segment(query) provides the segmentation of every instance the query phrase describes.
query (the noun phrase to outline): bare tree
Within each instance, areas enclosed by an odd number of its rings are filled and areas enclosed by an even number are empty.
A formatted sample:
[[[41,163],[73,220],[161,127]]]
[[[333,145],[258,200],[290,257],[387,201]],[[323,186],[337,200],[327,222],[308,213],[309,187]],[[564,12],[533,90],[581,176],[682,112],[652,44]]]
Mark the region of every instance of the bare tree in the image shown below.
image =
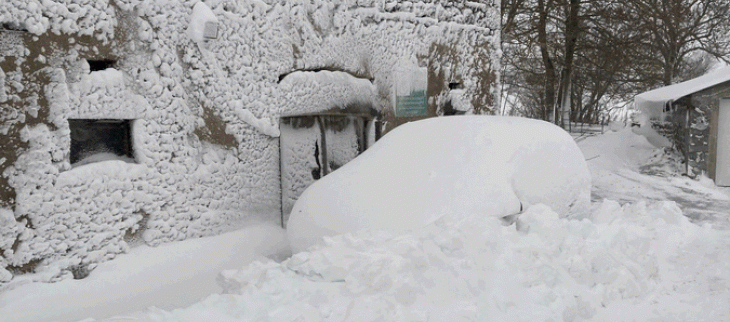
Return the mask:
[[[633,59],[642,62],[647,68],[637,71],[637,75],[642,75],[647,82],[657,82],[667,86],[683,78],[682,71],[691,69],[688,64],[696,63],[698,54],[705,53],[730,63],[730,1],[708,0],[630,0],[625,2],[625,19],[632,24],[638,33],[634,40],[632,48]]]
[[[579,0],[502,0],[503,28],[504,52],[507,58],[503,64],[512,68],[510,72],[530,73],[521,79],[533,81],[529,85],[536,86],[535,82],[540,77],[541,100],[530,102],[541,104],[532,108],[540,111],[536,113],[539,118],[559,122],[560,118],[559,108],[563,106],[569,94],[573,64],[581,30],[581,21],[584,17],[580,13],[583,3]],[[535,69],[529,70],[525,67],[534,67],[536,61],[541,65]],[[519,64],[519,66],[508,66],[512,63]],[[512,88],[518,85],[511,83]],[[509,83],[509,78],[504,79]]]
[[[569,118],[576,121],[595,122],[606,113],[608,102],[628,102],[637,93],[657,86],[691,78],[705,73],[715,59],[730,60],[730,1],[706,0],[502,0],[503,78],[505,92],[502,97],[511,97],[513,110],[522,115],[554,121],[563,119],[551,118],[558,108],[571,105]]]

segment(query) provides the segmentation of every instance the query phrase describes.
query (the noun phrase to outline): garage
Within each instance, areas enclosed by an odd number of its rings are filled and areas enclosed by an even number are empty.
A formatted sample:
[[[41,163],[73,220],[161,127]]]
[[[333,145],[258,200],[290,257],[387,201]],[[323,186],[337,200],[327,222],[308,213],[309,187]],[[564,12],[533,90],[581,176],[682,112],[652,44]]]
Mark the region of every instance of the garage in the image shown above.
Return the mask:
[[[665,133],[673,142],[674,147],[683,154],[687,176],[704,175],[714,180],[718,186],[730,186],[730,66],[715,70],[694,79],[639,94],[635,98],[636,107],[648,116],[654,126],[660,125],[666,129]]]

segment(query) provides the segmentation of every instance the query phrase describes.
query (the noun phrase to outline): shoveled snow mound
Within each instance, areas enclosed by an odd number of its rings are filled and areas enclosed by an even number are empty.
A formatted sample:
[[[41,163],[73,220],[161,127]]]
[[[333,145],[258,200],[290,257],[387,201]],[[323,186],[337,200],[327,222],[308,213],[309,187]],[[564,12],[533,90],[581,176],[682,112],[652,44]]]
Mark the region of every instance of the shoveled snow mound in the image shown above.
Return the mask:
[[[607,132],[600,136],[588,137],[579,144],[586,158],[594,168],[606,171],[613,171],[623,168],[627,168],[636,171],[656,152],[657,146],[650,143],[646,137],[633,131],[634,130],[628,127],[615,132]]]
[[[728,321],[730,317],[730,261],[730,233],[690,224],[675,203],[670,201],[621,205],[610,200],[597,205],[591,220],[564,219],[544,205],[531,206],[520,218],[520,225],[502,226],[499,220],[478,215],[457,218],[445,216],[417,231],[401,235],[383,231],[360,231],[326,239],[326,246],[297,254],[282,263],[256,262],[239,271],[224,271],[220,282],[228,294],[214,295],[188,308],[169,311],[155,309],[139,314],[141,321],[502,321]]]
[[[361,229],[382,229],[401,231],[422,227],[446,214],[477,214],[487,217],[499,217],[516,214],[533,204],[545,203],[563,217],[579,217],[585,215],[590,204],[590,175],[583,155],[567,132],[547,122],[523,118],[487,116],[457,116],[444,118],[434,118],[405,124],[390,132],[363,154],[341,168],[311,185],[300,197],[294,206],[288,222],[288,235],[295,251],[302,250],[321,242],[322,236],[331,236]]]
[[[282,228],[269,224],[253,224],[240,230],[216,236],[170,243],[156,247],[141,246],[131,249],[129,253],[120,255],[115,260],[102,263],[85,278],[80,280],[66,279],[56,283],[28,283],[0,293],[0,322],[38,321],[76,321],[86,318],[104,318],[128,312],[142,310],[152,306],[167,309],[189,305],[223,289],[216,284],[216,278],[222,270],[240,268],[257,259],[267,257],[282,258],[291,254]]]

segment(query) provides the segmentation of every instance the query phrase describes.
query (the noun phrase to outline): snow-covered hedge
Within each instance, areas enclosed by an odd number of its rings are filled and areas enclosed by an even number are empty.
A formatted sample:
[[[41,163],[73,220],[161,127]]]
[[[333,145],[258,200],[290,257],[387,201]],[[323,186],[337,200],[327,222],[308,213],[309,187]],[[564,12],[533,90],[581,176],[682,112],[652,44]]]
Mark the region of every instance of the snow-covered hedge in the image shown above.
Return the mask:
[[[343,167],[316,182],[304,192],[294,206],[287,227],[294,250],[303,250],[322,241],[322,237],[365,229],[400,231],[421,228],[445,215],[481,214],[486,217],[500,217],[517,214],[535,204],[546,204],[563,217],[578,218],[586,215],[590,202],[591,178],[583,155],[569,134],[560,128],[547,122],[523,118],[488,116],[458,116],[423,120],[403,125],[389,133],[364,153]]]

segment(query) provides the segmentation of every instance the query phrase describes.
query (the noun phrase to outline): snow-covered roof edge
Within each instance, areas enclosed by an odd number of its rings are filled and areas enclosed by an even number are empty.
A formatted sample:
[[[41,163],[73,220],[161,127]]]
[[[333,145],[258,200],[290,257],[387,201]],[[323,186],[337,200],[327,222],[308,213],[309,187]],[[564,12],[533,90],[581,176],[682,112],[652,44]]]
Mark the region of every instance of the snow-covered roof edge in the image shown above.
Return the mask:
[[[674,101],[682,97],[695,93],[724,82],[730,81],[730,66],[717,69],[702,76],[680,83],[659,88],[639,94],[635,96],[635,102],[636,108],[652,116],[659,116],[662,112],[667,101]]]

